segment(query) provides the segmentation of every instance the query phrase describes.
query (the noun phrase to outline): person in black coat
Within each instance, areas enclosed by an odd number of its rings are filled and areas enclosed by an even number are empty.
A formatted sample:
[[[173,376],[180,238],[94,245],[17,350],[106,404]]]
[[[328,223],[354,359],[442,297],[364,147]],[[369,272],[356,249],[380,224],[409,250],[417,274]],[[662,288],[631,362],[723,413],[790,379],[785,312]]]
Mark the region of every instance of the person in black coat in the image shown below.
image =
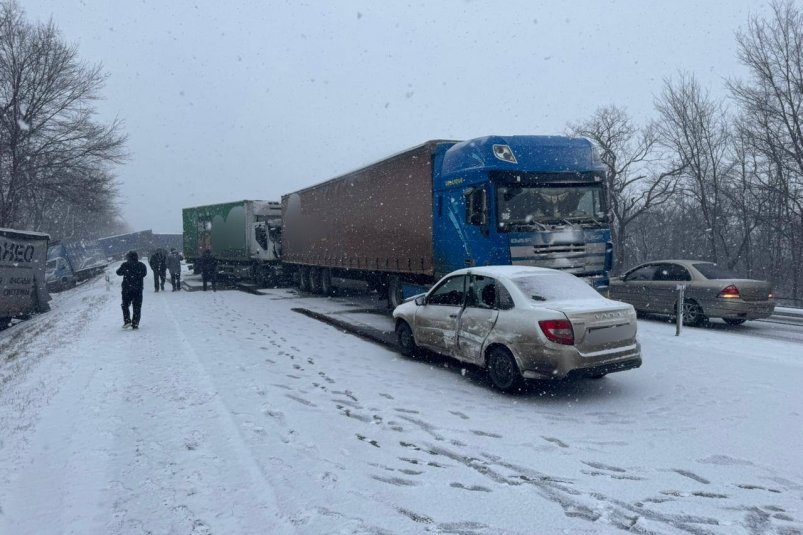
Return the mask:
[[[164,290],[164,286],[166,279],[166,272],[167,268],[166,261],[166,252],[160,248],[154,251],[149,257],[149,264],[154,274],[154,283],[155,291]]]
[[[203,284],[203,291],[207,291],[207,283],[211,282],[212,291],[216,291],[217,267],[217,260],[210,250],[206,249],[199,260]]]
[[[141,310],[143,295],[143,281],[147,274],[147,269],[144,263],[140,262],[136,251],[129,251],[126,255],[126,259],[116,271],[117,275],[123,276],[122,287],[122,307],[124,323],[123,328],[130,326],[134,329],[137,329],[141,318]],[[129,308],[133,304],[133,318],[131,317]]]
[[[173,291],[179,291],[180,289],[181,256],[175,248],[172,248],[170,253],[168,255],[166,261],[167,268],[170,273],[170,278],[173,289]]]

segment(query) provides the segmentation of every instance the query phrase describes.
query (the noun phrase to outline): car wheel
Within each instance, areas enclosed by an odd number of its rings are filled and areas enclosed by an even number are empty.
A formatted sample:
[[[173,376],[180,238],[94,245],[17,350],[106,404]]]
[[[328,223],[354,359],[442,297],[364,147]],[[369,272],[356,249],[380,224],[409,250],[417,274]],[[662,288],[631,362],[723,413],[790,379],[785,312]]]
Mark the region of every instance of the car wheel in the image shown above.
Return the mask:
[[[490,351],[487,361],[487,369],[493,385],[500,390],[507,392],[517,390],[523,385],[523,379],[515,359],[508,349],[498,346]]]
[[[729,325],[733,326],[737,326],[742,324],[746,321],[745,319],[741,319],[723,318],[724,322]]]
[[[418,347],[416,343],[411,329],[408,323],[404,321],[400,321],[396,329],[399,347],[402,355],[410,357],[415,355],[418,351]]]
[[[693,300],[684,300],[683,307],[683,321],[684,325],[693,326],[698,326],[704,323],[707,318],[705,316],[701,307]]]

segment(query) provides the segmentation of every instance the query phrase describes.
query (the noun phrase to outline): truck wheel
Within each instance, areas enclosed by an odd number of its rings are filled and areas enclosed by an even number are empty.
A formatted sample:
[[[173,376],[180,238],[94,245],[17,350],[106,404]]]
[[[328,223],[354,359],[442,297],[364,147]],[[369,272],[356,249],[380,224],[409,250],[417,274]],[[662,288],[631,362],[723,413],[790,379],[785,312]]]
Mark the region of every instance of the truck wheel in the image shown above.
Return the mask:
[[[391,308],[394,308],[400,305],[404,301],[401,285],[401,279],[397,276],[390,276],[388,279],[387,289],[388,295],[388,303]]]
[[[320,276],[321,290],[324,295],[329,296],[333,294],[334,289],[332,283],[331,270],[327,268],[323,268]]]
[[[310,268],[305,266],[300,267],[298,272],[299,276],[299,289],[303,292],[309,292],[310,288],[309,284],[310,282],[310,278],[309,274]]]
[[[321,272],[320,268],[309,268],[309,280],[310,290],[312,293],[319,294],[321,293]]]

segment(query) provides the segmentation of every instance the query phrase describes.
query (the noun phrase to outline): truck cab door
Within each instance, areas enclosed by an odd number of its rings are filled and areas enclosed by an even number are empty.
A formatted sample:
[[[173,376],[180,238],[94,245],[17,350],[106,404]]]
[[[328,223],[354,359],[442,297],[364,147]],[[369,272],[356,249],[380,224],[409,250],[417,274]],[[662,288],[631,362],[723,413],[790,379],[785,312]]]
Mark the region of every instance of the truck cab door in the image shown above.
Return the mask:
[[[487,186],[467,188],[463,193],[465,203],[464,232],[468,244],[467,249],[471,254],[464,259],[464,267],[487,264],[488,244],[490,231],[489,222],[490,218],[489,211],[489,199]]]

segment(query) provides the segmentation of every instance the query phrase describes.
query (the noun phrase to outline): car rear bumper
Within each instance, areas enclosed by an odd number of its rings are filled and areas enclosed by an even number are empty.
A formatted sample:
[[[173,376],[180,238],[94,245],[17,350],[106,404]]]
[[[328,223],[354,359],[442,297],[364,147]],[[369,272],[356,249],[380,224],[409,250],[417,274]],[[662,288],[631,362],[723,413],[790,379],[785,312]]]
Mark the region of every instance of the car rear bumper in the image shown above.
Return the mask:
[[[708,306],[704,308],[705,315],[709,317],[750,320],[757,319],[766,318],[772,315],[776,304],[772,301],[764,301],[754,302],[744,301],[740,299],[729,300],[725,299],[719,299]]]
[[[639,367],[642,363],[640,343],[636,341],[635,343],[613,349],[590,354],[582,354],[573,346],[557,349],[533,348],[532,352],[520,352],[520,356],[525,353],[524,358],[518,358],[523,378],[528,379],[561,379],[582,376],[590,377]]]

